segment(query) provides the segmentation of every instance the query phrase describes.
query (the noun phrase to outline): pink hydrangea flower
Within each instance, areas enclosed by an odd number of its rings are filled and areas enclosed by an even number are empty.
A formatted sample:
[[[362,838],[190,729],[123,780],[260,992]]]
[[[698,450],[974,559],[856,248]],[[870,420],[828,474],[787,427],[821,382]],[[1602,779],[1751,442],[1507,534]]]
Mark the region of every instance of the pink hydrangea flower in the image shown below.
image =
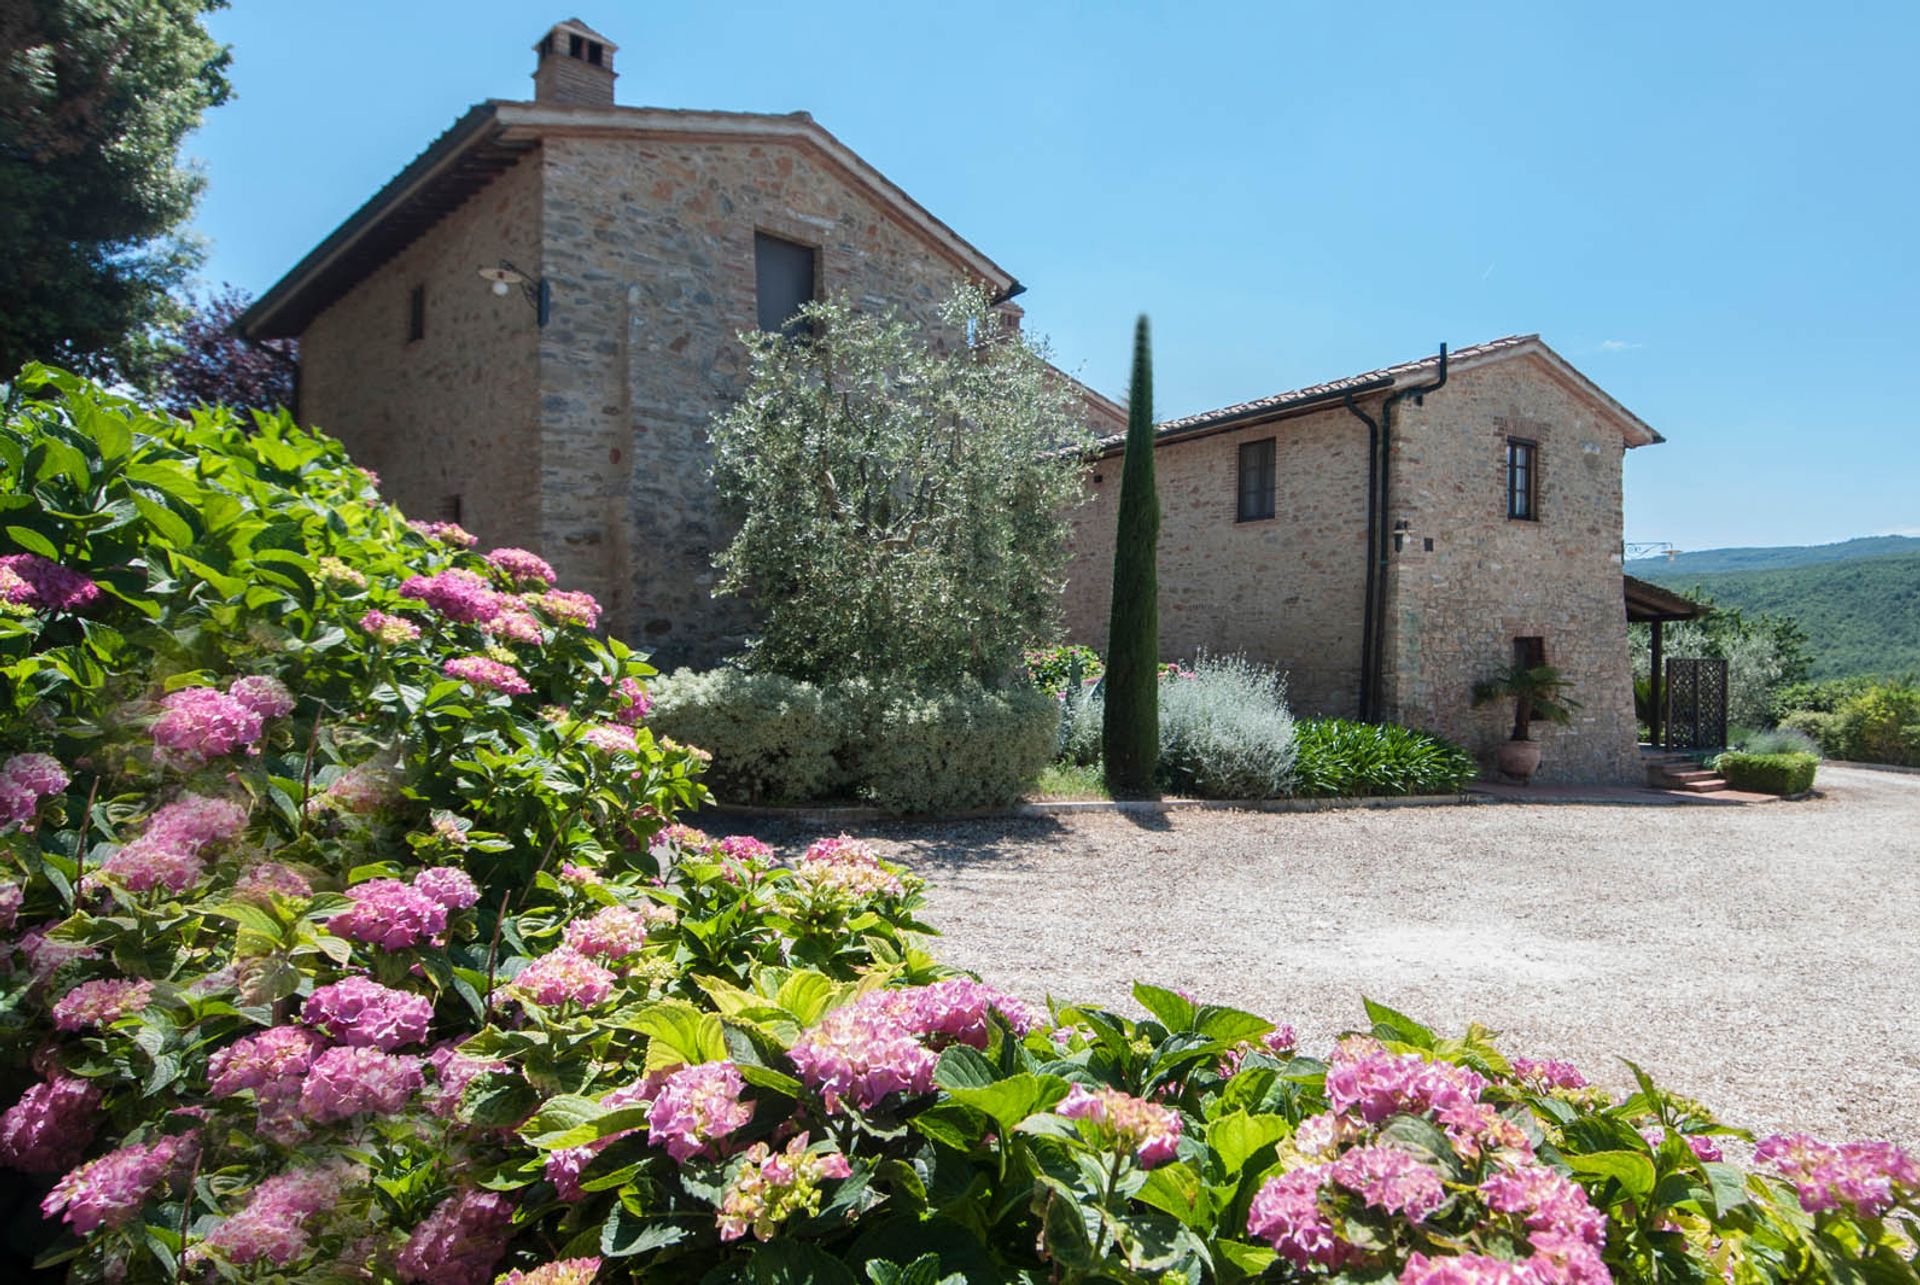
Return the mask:
[[[36,983],[43,981],[69,962],[97,957],[97,949],[80,944],[48,939],[48,925],[38,925],[24,932],[14,947],[26,958],[29,970]]]
[[[651,712],[652,700],[637,679],[627,677],[619,680],[615,687],[617,705],[612,717],[617,721],[630,726],[639,722]]]
[[[1771,1169],[1795,1186],[1801,1205],[1810,1212],[1823,1212],[1847,1205],[1864,1217],[1878,1217],[1900,1200],[1920,1194],[1920,1169],[1908,1152],[1889,1142],[1864,1141],[1828,1144],[1804,1134],[1767,1136],[1755,1147],[1755,1162]]]
[[[637,908],[606,907],[588,919],[569,922],[563,931],[564,943],[583,954],[611,961],[623,960],[639,954],[646,944],[648,932],[655,926],[674,923],[675,916],[673,910],[648,902]]]
[[[320,1165],[294,1169],[261,1181],[250,1194],[243,1208],[210,1231],[203,1246],[189,1252],[189,1262],[203,1261],[210,1249],[239,1267],[263,1260],[283,1268],[308,1253],[311,1222],[319,1215],[334,1208],[344,1190],[358,1182],[364,1173],[341,1160]]]
[[[631,728],[604,724],[592,724],[581,732],[581,741],[594,748],[610,753],[624,752],[633,753],[637,751],[636,734]]]
[[[203,871],[203,859],[208,850],[237,836],[246,826],[246,811],[241,805],[227,800],[190,794],[153,812],[142,835],[110,856],[102,865],[102,873],[116,876],[130,891],[145,892],[161,886],[178,894],[197,882]]]
[[[0,1165],[30,1173],[58,1173],[77,1166],[98,1127],[102,1093],[93,1083],[58,1071],[48,1079],[33,1086],[0,1118]]]
[[[580,1147],[563,1149],[550,1153],[544,1167],[544,1175],[555,1187],[556,1193],[563,1201],[576,1201],[583,1195],[582,1180],[584,1173],[599,1152],[636,1129],[617,1131]],[[600,1104],[608,1110],[651,1106],[667,1080],[669,1072],[655,1071],[630,1084],[612,1090],[600,1097]]]
[[[521,600],[503,596],[498,614],[481,624],[482,631],[490,637],[523,644],[540,645],[546,640],[540,620]]]
[[[750,836],[736,835],[719,839],[719,849],[727,857],[737,861],[756,862],[771,862],[775,857],[774,849],[762,840]]]
[[[259,861],[248,867],[237,880],[234,890],[237,896],[252,899],[260,899],[276,896],[297,900],[312,896],[312,884],[303,874],[284,864],[270,861]]]
[[[96,600],[100,593],[98,586],[86,576],[41,556],[29,553],[0,556],[0,600],[38,610],[57,610],[75,612]]]
[[[1327,1175],[1327,1165],[1301,1167],[1266,1181],[1249,1206],[1248,1231],[1251,1236],[1267,1242],[1287,1261],[1299,1267],[1324,1266],[1335,1269],[1354,1257],[1355,1250],[1343,1239],[1319,1202],[1320,1193]]]
[[[161,701],[162,712],[149,732],[163,759],[191,765],[241,749],[251,750],[263,733],[264,716],[244,701],[210,687],[186,687],[167,694]]]
[[[127,1144],[66,1174],[42,1202],[42,1211],[48,1219],[59,1215],[79,1235],[88,1235],[102,1226],[119,1227],[130,1221],[154,1192],[177,1169],[189,1164],[198,1147],[197,1133],[162,1137],[148,1144]]]
[[[495,1285],[591,1285],[598,1275],[603,1260],[597,1257],[556,1260],[525,1273],[516,1269],[501,1276]]]
[[[766,1142],[754,1143],[745,1154],[745,1162],[724,1191],[717,1219],[721,1241],[740,1240],[750,1229],[758,1240],[767,1241],[796,1213],[811,1214],[817,1212],[821,1198],[820,1181],[850,1177],[851,1169],[846,1156],[836,1151],[810,1152],[805,1131],[790,1140],[784,1152],[773,1152]]]
[[[42,753],[25,753],[12,756],[0,765],[0,828],[33,819],[41,800],[62,793],[69,783],[69,776],[57,759]]]
[[[448,908],[426,893],[394,879],[376,879],[348,889],[353,905],[328,920],[329,929],[335,934],[390,950],[406,949],[435,939],[446,930]]]
[[[1387,1145],[1366,1145],[1348,1150],[1329,1166],[1328,1177],[1361,1197],[1367,1205],[1390,1213],[1399,1214],[1416,1223],[1423,1221],[1447,1199],[1439,1173],[1406,1151]]]
[[[302,1007],[302,1018],[335,1041],[352,1046],[369,1046],[390,1052],[405,1045],[424,1042],[433,1014],[433,1004],[423,997],[384,986],[360,975],[315,989]]]
[[[515,667],[479,654],[451,658],[442,665],[444,673],[478,688],[485,688],[511,695],[520,695],[532,692],[531,686]]]
[[[1538,1091],[1555,1088],[1578,1089],[1588,1087],[1588,1081],[1573,1063],[1556,1059],[1533,1059],[1517,1057],[1510,1061],[1511,1070],[1516,1078]]]
[[[461,525],[451,522],[415,520],[407,522],[409,527],[428,539],[459,548],[471,548],[478,542],[477,537],[468,532]],[[379,485],[378,476],[370,470],[365,470],[375,487]]]
[[[536,581],[550,586],[554,584],[557,577],[552,567],[547,561],[528,550],[510,547],[492,549],[485,556],[485,560],[517,581]]]
[[[1071,1085],[1067,1096],[1053,1110],[1061,1116],[1085,1122],[1099,1143],[1134,1153],[1142,1167],[1152,1168],[1175,1157],[1183,1126],[1179,1111],[1157,1105],[1116,1090],[1104,1088],[1090,1092],[1078,1083]]]
[[[468,909],[478,903],[481,893],[471,877],[457,867],[438,866],[421,870],[412,878],[412,887],[452,911]]]
[[[358,623],[360,628],[370,637],[383,645],[394,646],[417,640],[422,635],[418,625],[402,616],[385,613],[378,610],[369,610],[361,616]]]
[[[1395,1113],[1421,1114],[1430,1110],[1477,1102],[1488,1082],[1469,1069],[1442,1062],[1430,1062],[1414,1054],[1398,1055],[1380,1049],[1349,1058],[1337,1050],[1326,1076],[1326,1098],[1336,1112],[1356,1112],[1369,1123],[1376,1123]]]
[[[831,1011],[817,1024],[804,1032],[788,1053],[803,1081],[820,1093],[829,1113],[838,1113],[844,1100],[863,1112],[873,1109],[893,1093],[918,1094],[930,1091],[937,1060],[896,1016],[875,1006],[853,1004]]]
[[[1474,1253],[1432,1257],[1416,1251],[1409,1258],[1398,1278],[1398,1285],[1548,1285],[1530,1260],[1514,1261]]]
[[[0,932],[11,930],[16,921],[18,913],[24,901],[24,891],[20,883],[10,880],[0,880]]]
[[[1293,1055],[1298,1043],[1297,1035],[1292,1025],[1281,1024],[1261,1037],[1261,1043],[1265,1050],[1277,1057],[1285,1058]]]
[[[950,979],[891,992],[905,999],[905,1006],[897,1011],[908,1028],[916,1034],[930,1039],[936,1047],[952,1043],[965,1043],[977,1049],[986,1049],[989,1039],[989,1012],[997,1012],[1016,1034],[1025,1035],[1039,1023],[1028,1005],[991,987],[970,979]]]
[[[271,676],[255,675],[238,678],[229,685],[228,695],[265,719],[283,717],[293,711],[296,702],[290,691],[280,679]]]
[[[505,1252],[513,1214],[512,1201],[498,1193],[464,1189],[444,1200],[412,1233],[395,1261],[401,1281],[425,1281],[432,1285],[489,1285],[494,1267]]]
[[[422,1057],[388,1053],[368,1046],[341,1046],[327,1049],[315,1057],[302,1084],[299,1107],[301,1114],[318,1123],[331,1123],[362,1114],[390,1115],[401,1110],[424,1085]]]
[[[500,610],[500,595],[479,576],[461,569],[450,569],[431,576],[414,576],[402,583],[397,591],[404,597],[421,600],[440,615],[455,622],[479,624],[492,619]]]
[[[1436,1115],[1455,1151],[1465,1159],[1478,1159],[1494,1153],[1505,1152],[1521,1159],[1533,1159],[1532,1141],[1519,1125],[1485,1102],[1442,1107]]]
[[[602,1002],[611,991],[616,981],[616,976],[573,947],[563,946],[535,960],[496,992],[502,999],[517,999],[546,1008],[555,1008],[567,1003],[588,1009]]]
[[[1483,1180],[1479,1192],[1489,1208],[1499,1213],[1519,1215],[1529,1229],[1529,1239],[1537,1250],[1556,1239],[1597,1249],[1604,1248],[1606,1217],[1592,1207],[1582,1187],[1554,1170],[1538,1164],[1525,1164],[1497,1171]]]
[[[900,897],[905,891],[902,881],[887,869],[870,847],[845,835],[815,841],[802,856],[796,868],[796,881],[809,890],[829,892],[856,899],[878,896]]]
[[[677,1163],[696,1157],[719,1155],[724,1137],[751,1121],[752,1107],[738,1098],[745,1084],[737,1068],[729,1060],[682,1067],[668,1074],[649,1111],[649,1143],[664,1147]]]
[[[375,814],[395,800],[398,792],[391,772],[384,763],[369,762],[355,765],[332,781],[321,796],[324,801],[350,814],[366,816]]]
[[[1702,1161],[1719,1161],[1724,1159],[1724,1152],[1711,1135],[1681,1134],[1682,1139],[1696,1158]],[[1666,1130],[1658,1125],[1640,1129],[1642,1136],[1655,1151],[1665,1142]]]
[[[124,1016],[144,1009],[150,1001],[154,987],[151,981],[120,978],[88,981],[67,992],[53,1008],[52,1017],[57,1029],[70,1032],[110,1025]]]
[[[211,1055],[208,1067],[210,1093],[218,1099],[249,1089],[258,1091],[278,1080],[303,1078],[314,1057],[326,1042],[321,1037],[308,1029],[289,1025],[274,1027],[240,1039]]]
[[[431,1107],[436,1116],[451,1118],[456,1114],[462,1097],[469,1083],[480,1075],[506,1069],[507,1063],[499,1060],[479,1058],[460,1052],[457,1046],[443,1043],[428,1055],[427,1060],[434,1072],[437,1089]]]
[[[594,595],[583,591],[551,590],[532,596],[532,600],[555,622],[592,629],[597,626],[602,609]]]

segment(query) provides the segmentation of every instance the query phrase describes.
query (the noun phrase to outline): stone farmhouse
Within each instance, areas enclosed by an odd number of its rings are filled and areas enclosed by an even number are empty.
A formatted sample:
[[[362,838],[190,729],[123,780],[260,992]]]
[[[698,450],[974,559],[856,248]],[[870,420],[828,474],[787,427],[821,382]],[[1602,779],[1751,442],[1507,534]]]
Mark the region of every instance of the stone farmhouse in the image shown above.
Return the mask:
[[[487,100],[472,107],[258,300],[237,323],[245,337],[301,340],[298,416],[339,436],[411,516],[460,522],[489,542],[534,548],[605,605],[608,627],[668,664],[709,663],[738,648],[753,623],[743,603],[712,597],[712,555],[728,532],[708,478],[707,423],[738,394],[747,364],[741,331],[784,328],[804,300],[834,294],[932,326],[936,307],[961,282],[987,288],[1011,326],[1020,324],[1019,281],[808,117],[616,106],[615,44],[575,19],[538,41],[532,101]],[[1548,661],[1567,673],[1583,706],[1572,729],[1548,729],[1544,779],[1638,780],[1620,562],[1622,452],[1661,438],[1534,336],[1505,339],[1159,425],[1163,655],[1238,651],[1286,669],[1297,710],[1399,721],[1445,733],[1484,753],[1507,732],[1505,714],[1469,708],[1470,684],[1510,657]],[[1085,389],[1088,420],[1105,436],[1077,522],[1066,615],[1073,640],[1103,645],[1123,408]]]

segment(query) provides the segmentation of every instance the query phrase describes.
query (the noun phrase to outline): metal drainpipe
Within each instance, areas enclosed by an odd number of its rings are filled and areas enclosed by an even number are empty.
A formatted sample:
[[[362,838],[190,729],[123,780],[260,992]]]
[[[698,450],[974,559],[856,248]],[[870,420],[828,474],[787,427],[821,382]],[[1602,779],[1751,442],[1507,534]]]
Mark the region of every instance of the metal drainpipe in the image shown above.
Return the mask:
[[[1366,425],[1368,432],[1367,488],[1367,540],[1360,684],[1357,710],[1360,721],[1372,722],[1374,701],[1372,657],[1374,630],[1377,524],[1378,520],[1379,424],[1360,409],[1352,393],[1348,392],[1342,397],[1346,409]]]
[[[1378,523],[1370,546],[1375,552],[1377,573],[1371,580],[1376,599],[1370,613],[1373,634],[1370,651],[1371,666],[1370,684],[1374,700],[1374,719],[1378,720],[1384,660],[1385,593],[1389,534],[1386,525],[1390,519],[1392,410],[1399,401],[1410,396],[1421,406],[1425,395],[1443,388],[1448,378],[1448,348],[1443,342],[1439,347],[1437,379],[1429,384],[1397,390],[1388,394],[1382,403],[1379,438],[1378,502]]]

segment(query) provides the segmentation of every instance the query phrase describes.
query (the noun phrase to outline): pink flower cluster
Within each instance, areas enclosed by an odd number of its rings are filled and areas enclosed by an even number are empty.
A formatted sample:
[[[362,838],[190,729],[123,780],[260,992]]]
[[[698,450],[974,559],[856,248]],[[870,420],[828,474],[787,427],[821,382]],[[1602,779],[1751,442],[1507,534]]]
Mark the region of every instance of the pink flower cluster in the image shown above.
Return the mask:
[[[363,1114],[389,1115],[401,1110],[424,1085],[422,1057],[387,1053],[373,1047],[348,1045],[328,1048],[313,1059],[301,1087],[299,1106],[300,1114],[318,1123],[330,1123]]]
[[[1152,1168],[1174,1158],[1183,1131],[1181,1113],[1106,1087],[1091,1092],[1076,1082],[1053,1111],[1063,1117],[1083,1121],[1083,1133],[1091,1128],[1092,1139],[1101,1145],[1132,1153],[1143,1167]]]
[[[1683,1133],[1679,1135],[1696,1158],[1704,1162],[1724,1160],[1724,1152],[1711,1135]],[[1666,1130],[1658,1125],[1640,1129],[1642,1136],[1655,1151],[1662,1146],[1666,1139]]]
[[[19,911],[24,901],[24,890],[20,883],[10,880],[0,880],[0,932],[8,931],[14,926]]]
[[[500,1276],[495,1285],[593,1285],[603,1261],[597,1257],[556,1260],[526,1272],[517,1269]]]
[[[469,655],[448,659],[442,666],[444,673],[478,688],[485,688],[511,695],[522,695],[532,692],[532,687],[514,666],[480,655]]]
[[[602,608],[594,596],[587,592],[554,589],[530,597],[555,622],[592,629],[597,626]]]
[[[456,1113],[468,1084],[480,1075],[505,1069],[507,1064],[499,1060],[479,1058],[460,1052],[457,1046],[447,1043],[436,1047],[426,1058],[433,1071],[437,1088],[432,1104],[433,1113],[443,1118],[452,1118]]]
[[[480,893],[470,878],[454,867],[435,867],[417,872],[411,885],[392,879],[377,879],[353,886],[347,891],[354,903],[328,921],[328,928],[335,934],[390,950],[406,949],[438,938],[446,930],[449,911],[468,908],[476,903]]]
[[[200,879],[207,850],[235,838],[246,826],[246,810],[240,805],[228,800],[190,794],[153,812],[142,835],[116,852],[103,863],[102,872],[118,877],[127,889],[141,893],[161,886],[175,893],[184,891]]]
[[[298,1117],[302,1086],[316,1054],[325,1045],[321,1036],[296,1026],[279,1026],[241,1039],[212,1055],[208,1069],[211,1095],[221,1099],[245,1090],[255,1091],[260,1129],[269,1137],[284,1139],[300,1132]]]
[[[592,724],[581,732],[581,741],[594,748],[610,753],[634,753],[637,749],[636,733],[629,727],[604,724]]]
[[[0,1119],[0,1164],[28,1173],[56,1173],[77,1165],[98,1127],[101,1092],[92,1082],[58,1072],[48,1079],[29,1088]]]
[[[236,882],[234,890],[236,896],[261,901],[276,896],[297,900],[311,897],[313,889],[309,880],[297,870],[278,862],[259,861],[246,868]]]
[[[1249,1207],[1248,1230],[1251,1236],[1269,1243],[1285,1260],[1302,1267],[1318,1264],[1337,1268],[1356,1254],[1342,1237],[1320,1204],[1320,1194],[1326,1174],[1326,1165],[1297,1168],[1267,1181],[1255,1195]]]
[[[455,522],[414,520],[407,523],[409,527],[426,538],[460,548],[470,548],[477,544],[477,538]],[[368,470],[368,474],[377,488],[378,484],[377,475]]]
[[[1445,1201],[1446,1195],[1439,1172],[1397,1147],[1374,1144],[1349,1149],[1327,1167],[1328,1178],[1360,1196],[1368,1206],[1407,1217],[1412,1222],[1422,1222]]]
[[[804,1032],[788,1053],[803,1081],[820,1093],[829,1113],[841,1112],[843,1100],[863,1112],[871,1110],[892,1093],[919,1094],[931,1090],[937,1058],[917,1041],[906,1025],[881,1002],[859,1002],[828,1012],[820,1022]]]
[[[369,762],[355,765],[336,778],[326,788],[320,799],[350,814],[366,816],[374,814],[393,800],[397,792],[392,774],[384,764]]]
[[[616,982],[615,975],[572,946],[563,946],[531,962],[510,981],[497,989],[496,995],[503,999],[516,999],[545,1008],[556,1008],[569,1003],[589,1009],[606,999]]]
[[[1494,1212],[1520,1216],[1528,1229],[1528,1240],[1533,1249],[1536,1269],[1544,1279],[1567,1282],[1571,1285],[1607,1285],[1611,1278],[1600,1256],[1605,1244],[1606,1216],[1593,1208],[1581,1186],[1546,1166],[1529,1163],[1499,1170],[1481,1182],[1480,1195]]]
[[[362,976],[354,976],[314,990],[302,1007],[302,1019],[332,1039],[351,1046],[369,1046],[389,1052],[405,1045],[424,1042],[433,1016],[433,1004],[423,997],[382,985]]]
[[[752,1120],[752,1107],[739,1099],[745,1083],[738,1069],[729,1060],[682,1067],[668,1074],[650,1106],[648,1142],[665,1148],[675,1161],[683,1163],[695,1157],[723,1155],[723,1139]]]
[[[773,1152],[766,1142],[756,1142],[745,1152],[745,1163],[724,1191],[717,1218],[721,1241],[740,1240],[750,1229],[758,1240],[768,1241],[794,1213],[816,1213],[822,1196],[818,1184],[823,1180],[848,1178],[852,1172],[846,1156],[836,1151],[810,1152],[805,1131],[792,1138],[783,1152]]]
[[[461,569],[450,569],[431,576],[413,576],[400,585],[398,591],[404,597],[421,600],[440,615],[454,622],[480,624],[492,619],[499,612],[501,595],[478,575]]]
[[[1846,1204],[1862,1216],[1878,1217],[1900,1200],[1909,1200],[1920,1193],[1920,1168],[1908,1152],[1889,1142],[1860,1141],[1830,1145],[1804,1134],[1767,1136],[1755,1149],[1755,1159],[1795,1186],[1801,1205],[1810,1212],[1825,1212]]]
[[[1514,1076],[1530,1087],[1542,1091],[1555,1088],[1574,1090],[1588,1087],[1588,1081],[1573,1063],[1556,1059],[1539,1060],[1517,1057],[1509,1062]]]
[[[651,712],[653,702],[637,679],[629,677],[621,679],[614,687],[618,703],[613,716],[616,721],[628,725],[636,724]]]
[[[423,1281],[435,1285],[488,1285],[494,1267],[505,1252],[513,1214],[512,1202],[498,1193],[464,1189],[444,1200],[412,1233],[395,1261],[402,1281]]]
[[[243,1208],[210,1231],[201,1247],[189,1252],[189,1261],[202,1261],[211,1249],[235,1265],[244,1266],[262,1260],[283,1268],[307,1253],[312,1219],[335,1206],[343,1189],[357,1181],[361,1172],[344,1162],[336,1161],[321,1165],[294,1169],[262,1181],[253,1190]]]
[[[586,919],[570,922],[563,931],[563,943],[583,954],[611,961],[620,961],[639,954],[646,944],[647,934],[653,927],[674,922],[674,911],[648,901],[637,908],[609,907]]]
[[[161,701],[162,712],[149,731],[162,759],[191,766],[242,748],[253,753],[267,719],[282,717],[293,710],[294,700],[282,682],[269,676],[250,676],[234,680],[225,694],[211,687],[186,687],[167,694]]]
[[[802,856],[796,868],[796,877],[803,886],[811,890],[831,893],[857,900],[877,896],[900,897],[905,891],[902,881],[885,867],[872,849],[846,835],[815,841]]]
[[[1036,1016],[1026,1003],[972,979],[947,979],[921,987],[875,992],[876,996],[889,996],[897,1007],[892,1010],[911,1032],[931,1040],[936,1048],[949,1043],[963,1043],[982,1050],[988,1045],[990,1012],[997,1012],[1015,1033],[1023,1036],[1039,1024]]]
[[[105,1028],[126,1015],[143,1010],[150,1001],[154,988],[151,981],[122,978],[111,978],[85,982],[67,992],[53,1008],[52,1017],[57,1029],[72,1032],[97,1027]]]
[[[12,756],[0,767],[0,827],[30,820],[36,813],[40,800],[61,793],[69,783],[69,776],[57,759],[42,753],[26,753]]]
[[[557,577],[552,567],[547,561],[528,550],[510,547],[495,548],[484,555],[487,562],[505,573],[515,581],[538,582],[550,586],[556,582]]]
[[[58,563],[31,553],[0,556],[0,601],[37,610],[77,611],[98,599],[100,589],[91,579]]]
[[[140,1209],[152,1193],[177,1170],[191,1163],[198,1148],[197,1133],[189,1132],[181,1135],[165,1136],[146,1144],[128,1144],[68,1172],[42,1201],[41,1209],[48,1219],[60,1214],[77,1235],[86,1235],[103,1226],[116,1227],[126,1224]]]
[[[627,1129],[608,1134],[591,1143],[550,1153],[544,1167],[544,1175],[554,1186],[559,1197],[568,1202],[579,1200],[583,1192],[581,1181],[585,1171],[599,1152],[635,1130]],[[610,1110],[651,1106],[666,1080],[667,1072],[655,1071],[628,1085],[612,1090],[601,1097],[600,1104]]]
[[[376,609],[367,611],[359,619],[359,627],[370,637],[385,646],[394,646],[417,640],[422,635],[418,625],[402,616],[385,613]]]
[[[1335,1112],[1356,1113],[1368,1123],[1376,1123],[1395,1113],[1418,1114],[1478,1102],[1488,1082],[1472,1070],[1443,1062],[1430,1062],[1414,1054],[1394,1054],[1350,1039],[1337,1048],[1326,1076],[1326,1098]]]

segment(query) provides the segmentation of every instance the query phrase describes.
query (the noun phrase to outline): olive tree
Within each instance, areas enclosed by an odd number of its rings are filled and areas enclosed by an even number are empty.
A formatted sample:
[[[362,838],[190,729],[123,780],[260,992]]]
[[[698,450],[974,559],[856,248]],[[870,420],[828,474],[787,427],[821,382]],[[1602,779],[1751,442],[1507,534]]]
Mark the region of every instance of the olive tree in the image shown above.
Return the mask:
[[[746,659],[752,667],[821,683],[856,677],[944,682],[968,678],[996,685],[1015,672],[1024,647],[1054,637],[1067,557],[1067,514],[1080,497],[1082,467],[1091,438],[1076,390],[1046,359],[1044,349],[1005,325],[982,292],[966,288],[944,304],[936,327],[919,328],[895,312],[860,312],[843,298],[807,304],[787,334],[749,334],[750,368],[745,394],[712,425],[717,488],[740,522],[737,534],[715,560],[721,574],[716,592],[749,596],[761,622]]]

